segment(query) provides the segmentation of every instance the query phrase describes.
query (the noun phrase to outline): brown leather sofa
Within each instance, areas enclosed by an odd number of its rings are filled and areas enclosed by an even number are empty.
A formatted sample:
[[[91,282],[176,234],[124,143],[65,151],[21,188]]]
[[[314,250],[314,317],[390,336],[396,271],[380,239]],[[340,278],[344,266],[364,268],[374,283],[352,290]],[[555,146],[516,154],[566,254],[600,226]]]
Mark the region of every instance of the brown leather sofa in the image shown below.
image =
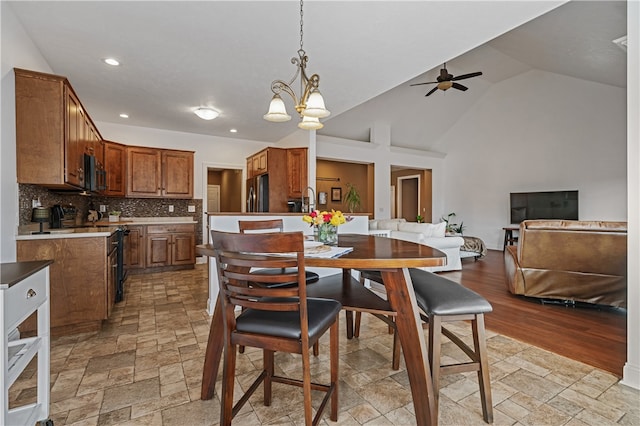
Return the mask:
[[[521,222],[517,246],[507,246],[505,253],[505,262],[508,288],[511,293],[532,297],[599,304],[626,308],[627,294],[627,222],[544,220],[528,220]]]

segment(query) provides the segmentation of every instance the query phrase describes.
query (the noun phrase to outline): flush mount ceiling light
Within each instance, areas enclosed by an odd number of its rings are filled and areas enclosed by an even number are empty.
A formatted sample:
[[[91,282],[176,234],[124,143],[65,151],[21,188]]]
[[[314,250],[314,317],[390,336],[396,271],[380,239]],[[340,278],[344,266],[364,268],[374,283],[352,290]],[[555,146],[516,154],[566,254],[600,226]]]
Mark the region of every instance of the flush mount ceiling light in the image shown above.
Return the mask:
[[[195,109],[194,112],[197,116],[204,120],[210,120],[214,119],[219,116],[219,112],[211,108],[200,107],[200,108]]]
[[[129,118],[129,115],[125,113],[121,113],[120,115],[119,113],[119,117],[127,119],[125,118]]]
[[[282,122],[291,120],[291,116],[287,114],[285,105],[280,95],[283,92],[287,93],[293,100],[295,104],[295,108],[302,120],[298,125],[299,128],[310,130],[323,128],[323,124],[318,119],[327,117],[331,114],[325,107],[324,99],[318,89],[320,77],[316,73],[307,78],[306,67],[308,60],[306,53],[303,48],[303,1],[300,2],[300,48],[297,52],[299,58],[293,57],[290,62],[296,66],[296,71],[293,77],[288,83],[281,80],[276,80],[272,82],[271,89],[274,94],[270,104],[268,113],[263,116],[265,120],[273,122]],[[301,96],[299,99],[291,86],[298,77],[300,75],[300,90]]]
[[[120,64],[121,63],[117,60],[113,58],[105,58],[103,61],[107,64],[113,66],[119,66]]]

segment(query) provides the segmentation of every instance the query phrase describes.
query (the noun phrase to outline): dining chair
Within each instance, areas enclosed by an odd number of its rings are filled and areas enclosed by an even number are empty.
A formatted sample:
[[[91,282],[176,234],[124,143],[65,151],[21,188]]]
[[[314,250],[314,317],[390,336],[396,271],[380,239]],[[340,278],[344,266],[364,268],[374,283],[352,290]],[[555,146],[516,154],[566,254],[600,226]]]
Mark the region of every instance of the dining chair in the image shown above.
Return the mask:
[[[240,233],[253,233],[276,232],[283,232],[284,230],[283,219],[271,219],[269,220],[247,221],[239,221],[238,224]],[[314,272],[305,270],[306,283],[309,284],[319,281],[319,275]],[[288,271],[283,271],[280,269],[263,269],[259,272],[262,274],[280,274],[284,272],[295,273],[295,269]],[[297,280],[293,282],[273,284],[261,284],[268,287],[273,287],[277,286],[282,287],[297,286]],[[315,344],[313,350],[315,356],[319,356],[319,345]],[[244,346],[240,346],[239,349],[240,353],[244,353]]]
[[[246,234],[211,231],[212,241],[215,252],[224,327],[224,354],[220,425],[230,425],[233,418],[259,386],[263,384],[265,406],[271,405],[273,382],[303,387],[305,425],[316,425],[321,419],[322,414],[330,400],[330,420],[338,420],[338,315],[342,307],[338,301],[327,299],[307,298],[305,274],[303,232],[287,232]],[[238,344],[263,349],[263,370],[233,406],[235,370]],[[330,384],[320,384],[311,382],[310,349],[328,329],[329,335]],[[274,366],[274,355],[276,351],[300,354],[302,359],[302,379],[276,376]],[[311,389],[326,392],[314,418],[311,397]],[[277,274],[263,274],[258,270],[251,272],[251,268],[275,268],[284,272]],[[279,286],[277,285],[297,281],[297,286]],[[236,318],[236,307],[244,308]]]

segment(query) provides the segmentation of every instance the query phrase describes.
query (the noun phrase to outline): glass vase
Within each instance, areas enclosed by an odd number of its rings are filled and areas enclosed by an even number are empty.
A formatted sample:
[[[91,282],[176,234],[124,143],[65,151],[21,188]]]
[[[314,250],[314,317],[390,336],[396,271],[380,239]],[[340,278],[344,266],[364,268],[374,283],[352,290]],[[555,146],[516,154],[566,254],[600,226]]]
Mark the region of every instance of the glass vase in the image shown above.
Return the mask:
[[[338,242],[337,226],[332,225],[327,223],[323,224],[317,225],[317,241],[321,242],[326,245],[333,246],[337,246]]]

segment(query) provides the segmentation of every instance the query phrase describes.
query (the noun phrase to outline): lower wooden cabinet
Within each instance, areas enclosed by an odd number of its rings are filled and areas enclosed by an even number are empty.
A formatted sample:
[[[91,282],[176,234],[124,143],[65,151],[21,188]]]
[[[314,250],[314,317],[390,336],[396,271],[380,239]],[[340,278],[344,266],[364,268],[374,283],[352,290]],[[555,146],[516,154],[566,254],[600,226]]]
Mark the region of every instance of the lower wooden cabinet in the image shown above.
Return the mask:
[[[128,225],[129,234],[125,237],[124,248],[124,259],[125,267],[129,270],[145,269],[146,264],[146,258],[145,254],[146,240],[145,241],[146,234],[145,230],[146,226],[142,225]]]
[[[195,224],[177,224],[175,225],[147,225],[146,234],[146,268],[169,266],[188,265],[195,264]]]
[[[55,260],[50,266],[50,323],[52,336],[70,332],[91,331],[100,329],[102,320],[107,319],[110,308],[109,304],[113,304],[114,298],[109,299],[107,287],[108,280],[107,237],[89,237],[30,240],[17,240],[17,261],[44,260]],[[20,332],[33,332],[38,328],[34,317],[29,317],[20,328]]]

